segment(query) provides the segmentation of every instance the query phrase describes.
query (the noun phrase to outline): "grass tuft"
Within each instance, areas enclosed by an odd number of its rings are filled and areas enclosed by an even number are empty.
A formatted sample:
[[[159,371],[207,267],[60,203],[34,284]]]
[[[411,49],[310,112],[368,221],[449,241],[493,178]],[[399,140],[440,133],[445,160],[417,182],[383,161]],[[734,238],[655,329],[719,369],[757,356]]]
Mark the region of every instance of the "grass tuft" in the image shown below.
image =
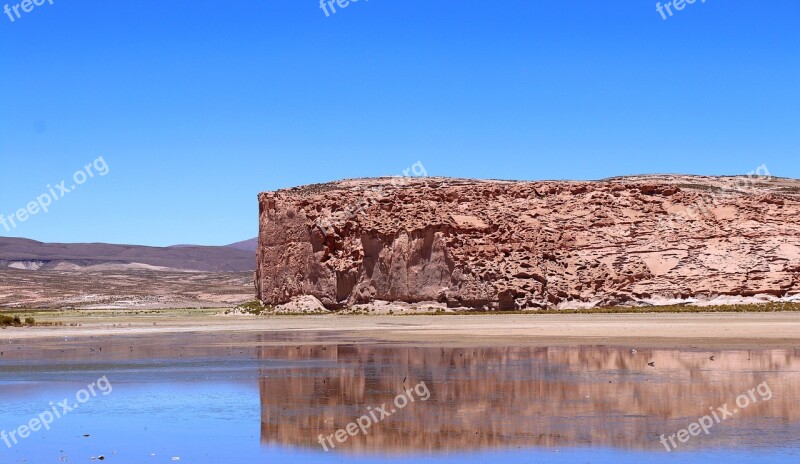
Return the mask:
[[[4,315],[0,314],[0,326],[5,327],[12,326],[16,327],[20,327],[24,325],[31,326],[35,325],[35,320],[31,317],[26,317],[23,324],[22,319],[18,315],[12,316]]]
[[[260,315],[269,309],[262,304],[259,300],[253,300],[236,306],[233,310],[229,310],[225,312],[225,314],[236,313],[243,313],[247,314]]]
[[[478,310],[446,312],[439,310],[428,314],[437,315],[463,315],[520,314],[625,314],[648,313],[743,313],[750,312],[754,313],[775,312],[800,312],[800,302],[773,302],[769,303],[720,305],[703,307],[683,305],[628,307],[603,307],[579,309],[539,309],[517,310]]]

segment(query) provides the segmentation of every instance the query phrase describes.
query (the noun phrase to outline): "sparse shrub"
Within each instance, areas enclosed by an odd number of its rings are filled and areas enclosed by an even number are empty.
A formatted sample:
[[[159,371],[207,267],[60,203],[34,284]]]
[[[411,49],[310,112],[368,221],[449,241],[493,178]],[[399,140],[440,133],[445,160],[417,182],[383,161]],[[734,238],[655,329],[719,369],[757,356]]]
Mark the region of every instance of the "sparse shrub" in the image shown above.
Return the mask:
[[[623,314],[646,313],[709,313],[732,312],[780,312],[787,311],[800,312],[800,302],[771,302],[769,303],[761,303],[703,306],[705,307],[684,305],[654,306],[632,307],[600,307],[580,309],[557,309],[551,308],[510,310],[501,312],[472,310],[449,313],[437,311],[435,314],[463,315],[496,314],[500,313],[505,314]]]
[[[235,309],[246,313],[257,315],[261,315],[266,309],[259,300],[253,300],[248,302],[241,304],[235,307]]]
[[[34,325],[35,323],[35,319],[32,317],[26,317],[25,320],[25,324],[30,325]]]
[[[22,322],[19,316],[12,316],[14,317],[4,315],[0,315],[0,326],[18,326],[22,324]]]

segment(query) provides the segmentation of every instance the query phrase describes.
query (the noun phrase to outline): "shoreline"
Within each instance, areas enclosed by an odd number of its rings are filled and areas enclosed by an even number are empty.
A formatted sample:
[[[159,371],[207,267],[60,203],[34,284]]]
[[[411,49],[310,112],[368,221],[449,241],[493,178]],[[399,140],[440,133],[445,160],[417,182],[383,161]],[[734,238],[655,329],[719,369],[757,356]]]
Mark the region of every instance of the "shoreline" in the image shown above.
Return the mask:
[[[0,330],[0,340],[16,341],[33,344],[66,338],[75,339],[122,338],[260,333],[276,335],[275,344],[284,343],[288,335],[305,344],[334,343],[362,344],[369,343],[423,344],[470,346],[524,345],[533,346],[608,345],[662,348],[763,349],[775,348],[800,349],[800,312],[740,313],[632,313],[564,314],[508,314],[450,315],[439,317],[428,315],[385,315],[226,316],[211,310],[171,310],[167,311],[146,311],[144,315],[128,312],[76,311],[67,315],[51,316],[35,313],[38,321],[60,320],[64,325],[28,327],[9,327]]]

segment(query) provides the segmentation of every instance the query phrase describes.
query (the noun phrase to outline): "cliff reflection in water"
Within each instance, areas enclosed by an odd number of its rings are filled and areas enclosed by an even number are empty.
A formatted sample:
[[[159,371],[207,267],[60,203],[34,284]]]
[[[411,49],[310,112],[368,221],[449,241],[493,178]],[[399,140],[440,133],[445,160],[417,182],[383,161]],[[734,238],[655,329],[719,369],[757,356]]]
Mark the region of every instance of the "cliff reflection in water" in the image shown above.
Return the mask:
[[[778,446],[798,441],[800,434],[800,352],[794,350],[712,351],[641,350],[633,354],[629,348],[595,347],[546,348],[526,347],[486,348],[453,348],[328,345],[316,346],[260,347],[259,356],[266,360],[291,361],[291,366],[263,370],[259,379],[262,410],[261,443],[322,449],[317,440],[318,434],[330,435],[373,408],[392,401],[399,392],[424,380],[431,392],[429,401],[414,403],[369,429],[368,435],[359,434],[336,447],[339,452],[405,452],[473,450],[504,447],[609,447],[665,451],[657,437],[678,431],[708,412],[709,408],[734,403],[736,397],[766,380],[774,394],[771,400],[756,403],[714,428],[709,436],[694,437],[682,449],[730,446],[741,447]]]

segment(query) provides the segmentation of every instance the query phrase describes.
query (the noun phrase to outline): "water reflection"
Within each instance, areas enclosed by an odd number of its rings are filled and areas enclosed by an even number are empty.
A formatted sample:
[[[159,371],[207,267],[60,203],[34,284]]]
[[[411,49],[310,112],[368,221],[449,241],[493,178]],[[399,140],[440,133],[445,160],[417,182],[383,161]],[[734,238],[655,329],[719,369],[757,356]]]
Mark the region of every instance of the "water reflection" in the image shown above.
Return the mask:
[[[796,447],[800,433],[800,353],[795,350],[729,351],[724,352],[653,350],[589,346],[565,348],[512,347],[463,348],[323,345],[311,346],[259,347],[258,356],[264,360],[292,361],[284,368],[263,370],[260,376],[261,442],[322,450],[317,436],[330,435],[373,408],[392,401],[403,390],[424,381],[431,391],[431,399],[408,406],[370,429],[368,435],[358,434],[336,449],[348,452],[392,452],[453,451],[519,447],[612,447],[622,449],[665,451],[657,437],[674,433],[708,413],[709,408],[735,403],[736,397],[766,380],[774,396],[737,413],[735,417],[715,426],[709,436],[701,435],[680,446],[682,450],[727,447]]]
[[[642,455],[653,462],[675,462],[659,442],[660,435],[676,433],[715,407],[733,403],[736,397],[766,380],[773,394],[772,399],[759,402],[679,448],[684,463],[734,458],[771,455],[773,462],[794,462],[800,448],[800,350],[713,351],[693,350],[655,350],[600,346],[560,347],[479,347],[401,346],[375,343],[341,344],[341,335],[325,333],[259,334],[213,334],[40,341],[31,343],[3,340],[0,346],[0,430],[9,430],[25,423],[45,406],[106,374],[114,386],[114,394],[94,403],[39,437],[10,450],[0,447],[0,462],[45,462],[61,453],[92,456],[96,444],[83,439],[85,432],[106,445],[105,454],[118,449],[142,457],[167,448],[187,462],[255,462],[268,456],[271,462],[365,462],[432,453],[440,461],[483,462],[483,456],[518,462],[572,462],[564,457],[569,454],[579,462],[637,462]],[[336,447],[335,453],[324,453],[318,435],[329,436],[372,409],[392,401],[399,392],[424,381],[431,398],[412,404]]]

